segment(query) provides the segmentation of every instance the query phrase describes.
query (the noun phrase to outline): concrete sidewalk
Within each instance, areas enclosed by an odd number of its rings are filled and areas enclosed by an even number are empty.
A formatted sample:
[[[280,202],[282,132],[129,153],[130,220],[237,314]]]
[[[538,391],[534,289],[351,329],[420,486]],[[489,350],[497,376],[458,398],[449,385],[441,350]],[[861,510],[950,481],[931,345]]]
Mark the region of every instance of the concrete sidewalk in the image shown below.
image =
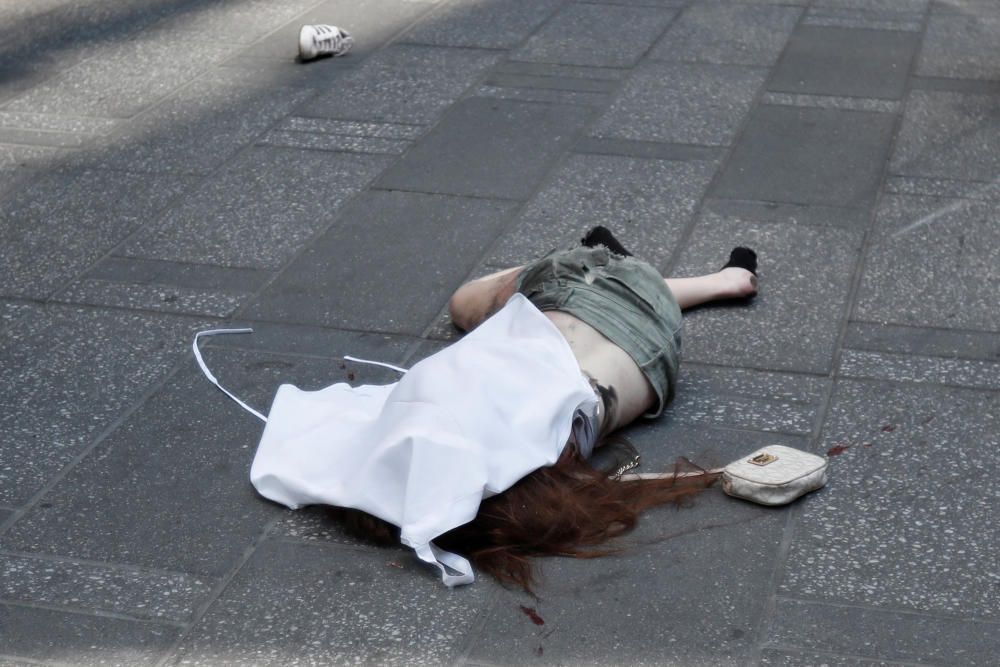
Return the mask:
[[[832,665],[997,665],[1000,657],[1000,267],[1000,7],[995,0],[448,0],[0,0],[0,665]],[[734,244],[758,249],[762,293],[751,303],[699,309],[688,316],[679,396],[664,418],[628,430],[650,472],[682,455],[704,465],[722,464],[771,442],[831,456],[830,485],[791,507],[767,510],[708,491],[691,508],[651,511],[622,556],[593,561],[547,560],[537,600],[486,579],[449,591],[406,550],[363,546],[344,536],[321,510],[288,512],[255,496],[247,473],[262,427],[201,377],[189,349],[194,331],[233,324],[254,326],[256,334],[209,342],[205,358],[224,383],[263,411],[282,381],[306,387],[393,381],[393,371],[343,362],[345,353],[409,366],[456,336],[446,317],[446,298],[462,282],[572,241],[597,222],[614,228],[626,245],[671,276],[716,270]],[[357,37],[349,57],[295,63],[297,27],[314,21],[338,24]]]

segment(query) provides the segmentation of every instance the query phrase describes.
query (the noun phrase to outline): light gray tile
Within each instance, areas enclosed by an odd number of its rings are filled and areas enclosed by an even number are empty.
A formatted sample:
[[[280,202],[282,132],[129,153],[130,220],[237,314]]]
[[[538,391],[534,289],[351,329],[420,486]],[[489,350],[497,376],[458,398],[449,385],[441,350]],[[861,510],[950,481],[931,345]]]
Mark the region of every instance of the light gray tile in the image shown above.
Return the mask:
[[[748,65],[772,65],[777,60],[802,12],[801,8],[786,6],[707,4],[693,4],[673,23],[650,54],[650,58],[663,60]]]
[[[995,116],[996,97],[992,95],[951,92],[914,90],[910,94],[889,168],[892,174],[936,178],[953,178],[994,182],[1000,173],[1000,120]]]
[[[457,49],[412,45],[396,45],[380,52],[355,71],[340,78],[335,88],[304,105],[298,110],[299,115],[365,121],[378,121],[417,124],[430,124],[499,58],[498,52],[470,49]]]
[[[132,239],[120,252],[125,255],[165,260],[268,269],[279,269],[317,233],[332,224],[341,205],[360,190],[389,163],[389,157],[278,148],[258,147],[244,153],[223,170],[207,180],[162,219]]]
[[[768,92],[761,96],[760,103],[771,105],[796,106],[810,107],[895,113],[900,110],[900,102],[893,100],[885,100],[838,96],[779,93]]]
[[[480,2],[476,0],[464,0],[443,4],[440,9],[426,17],[403,37],[405,41],[445,46],[491,48],[511,48],[517,46],[562,4],[560,0],[511,0],[504,2]]]
[[[597,107],[604,107],[609,100],[608,94],[600,93],[534,88],[487,86],[481,86],[475,90],[475,95],[481,97],[491,97],[501,99],[539,102],[543,103],[577,105]]]
[[[522,46],[511,55],[513,60],[611,67],[633,67],[667,26],[675,14],[674,10],[649,7],[616,6],[571,3],[566,5]]]
[[[838,375],[842,377],[881,379],[900,382],[914,382],[988,389],[1000,389],[1000,363],[988,361],[955,359],[894,353],[845,350],[841,356]]]
[[[449,590],[411,555],[403,558],[398,550],[354,550],[318,543],[267,541],[257,551],[194,631],[182,642],[175,665],[215,665],[223,662],[283,666],[323,664],[374,663],[381,665],[449,665],[458,657],[478,613],[486,604],[493,589],[485,582]]]
[[[646,63],[638,67],[614,103],[597,124],[592,132],[593,136],[710,145],[728,145],[732,140],[766,75],[763,69],[710,65],[662,63]]]
[[[871,660],[849,656],[842,656],[806,651],[798,651],[790,649],[773,649],[765,648],[762,653],[760,667],[815,667],[819,665],[826,667],[905,667],[914,663],[889,662],[881,660]]]
[[[976,12],[976,15],[931,13],[916,71],[919,75],[995,80],[1000,63],[1000,42],[996,39],[1000,31],[1000,7],[994,4],[991,12]]]
[[[278,3],[267,0],[243,0],[239,2],[224,0],[209,0],[196,4],[193,11],[177,11],[167,14],[150,28],[149,34],[167,36],[193,42],[224,43],[231,46],[254,43],[316,4],[316,0],[284,0]]]
[[[1000,312],[994,307],[1000,300],[1000,285],[995,278],[995,268],[1000,262],[1000,241],[994,221],[1000,211],[1000,202],[922,197],[886,196],[880,205],[857,300],[856,317],[866,320],[925,326],[1000,331]]]
[[[657,267],[661,266],[674,250],[715,170],[714,162],[678,162],[603,155],[577,154],[568,157],[559,167],[548,184],[531,200],[512,227],[504,233],[487,263],[496,266],[515,266],[537,258],[550,250],[575,244],[592,227],[599,224],[608,227],[630,251]]]
[[[852,271],[859,258],[862,235],[860,231],[758,222],[748,219],[707,214],[698,222],[679,265],[672,273],[678,277],[707,274],[716,270],[726,262],[730,248],[739,244],[755,249],[758,254],[759,294],[750,301],[736,305],[709,305],[689,311],[684,316],[684,359],[706,363],[826,374],[831,371],[839,332],[847,313]],[[815,261],[822,255],[824,262]]]
[[[21,601],[124,614],[139,618],[170,620],[180,622],[188,620],[196,608],[211,591],[214,581],[177,573],[151,572],[108,565],[76,562],[68,560],[41,558],[25,555],[0,555],[0,586],[5,600],[13,602]]]
[[[267,134],[259,141],[259,145],[289,148],[294,148],[327,151],[357,153],[383,155],[397,155],[402,153],[412,144],[408,141],[370,137],[354,137],[321,133],[299,132],[273,131]]]

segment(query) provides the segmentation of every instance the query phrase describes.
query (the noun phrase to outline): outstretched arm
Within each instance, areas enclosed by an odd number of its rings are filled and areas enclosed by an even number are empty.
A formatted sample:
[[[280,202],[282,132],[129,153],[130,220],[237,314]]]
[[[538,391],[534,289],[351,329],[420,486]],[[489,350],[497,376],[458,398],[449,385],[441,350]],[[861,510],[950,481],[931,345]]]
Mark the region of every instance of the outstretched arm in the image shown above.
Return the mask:
[[[449,310],[452,321],[457,327],[465,331],[473,329],[502,307],[513,294],[518,276],[523,267],[519,266],[494,273],[471,281],[461,286],[452,296],[449,301]]]

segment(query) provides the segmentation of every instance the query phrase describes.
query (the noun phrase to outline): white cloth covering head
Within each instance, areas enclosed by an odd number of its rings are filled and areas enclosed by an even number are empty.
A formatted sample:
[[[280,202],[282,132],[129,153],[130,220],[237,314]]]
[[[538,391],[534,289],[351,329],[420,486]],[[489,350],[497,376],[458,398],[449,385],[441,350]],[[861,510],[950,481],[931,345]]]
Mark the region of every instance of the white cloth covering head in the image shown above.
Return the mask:
[[[416,364],[399,382],[385,386],[336,384],[317,391],[304,391],[286,383],[278,389],[251,470],[251,481],[261,495],[294,509],[309,504],[327,504],[361,510],[401,527],[401,542],[413,548],[422,560],[439,566],[445,585],[469,584],[475,579],[468,560],[434,547],[432,539],[475,518],[482,499],[503,491],[534,470],[555,463],[568,441],[578,411],[593,415],[599,400],[560,331],[522,295],[514,294],[505,307],[458,342]]]

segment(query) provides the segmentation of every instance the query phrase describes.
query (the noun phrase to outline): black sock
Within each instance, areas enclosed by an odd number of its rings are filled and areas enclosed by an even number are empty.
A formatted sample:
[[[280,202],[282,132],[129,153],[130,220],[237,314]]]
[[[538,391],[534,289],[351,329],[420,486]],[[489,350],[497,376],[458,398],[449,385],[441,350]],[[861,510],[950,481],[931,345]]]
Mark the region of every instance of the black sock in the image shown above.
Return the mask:
[[[736,267],[746,269],[756,276],[757,262],[757,257],[755,252],[748,248],[740,246],[733,249],[727,262],[722,268]]]
[[[616,254],[628,257],[633,256],[612,234],[608,229],[602,226],[596,226],[589,231],[581,241],[582,244],[587,247],[594,247],[598,245],[602,245],[612,252]]]

